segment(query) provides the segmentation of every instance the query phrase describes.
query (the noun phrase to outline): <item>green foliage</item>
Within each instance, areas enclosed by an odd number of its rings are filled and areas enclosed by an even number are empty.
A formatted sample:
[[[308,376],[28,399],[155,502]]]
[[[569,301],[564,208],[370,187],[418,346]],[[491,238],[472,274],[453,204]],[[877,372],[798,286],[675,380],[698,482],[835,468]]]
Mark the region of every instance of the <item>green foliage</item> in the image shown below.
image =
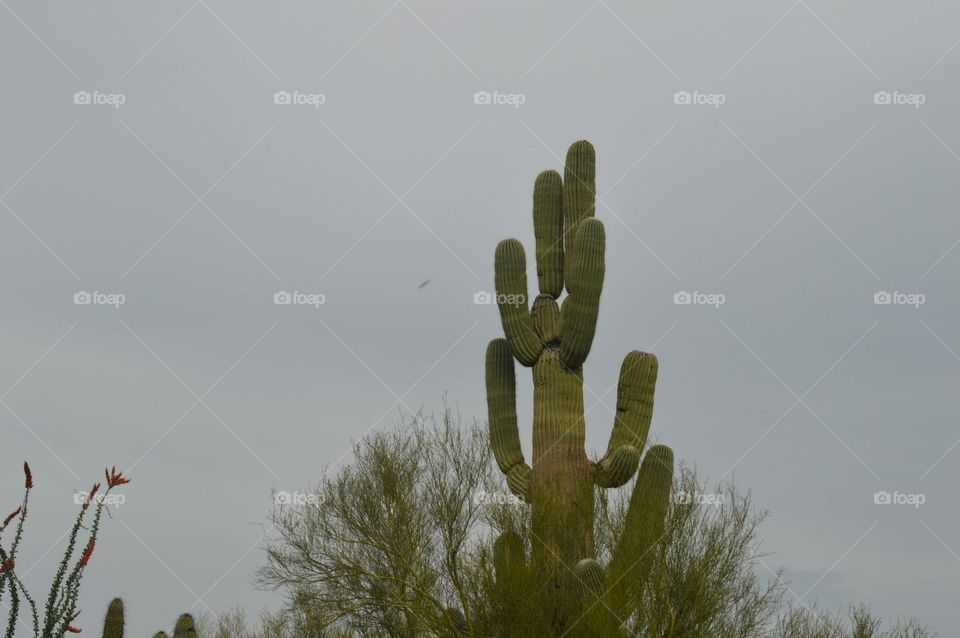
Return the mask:
[[[497,491],[485,427],[476,422],[462,433],[458,416],[448,408],[439,419],[418,414],[390,432],[375,432],[354,445],[354,462],[329,475],[314,489],[312,503],[305,506],[276,505],[271,517],[276,536],[268,541],[267,565],[258,572],[258,585],[286,590],[288,617],[313,631],[347,630],[356,635],[409,637],[459,635],[464,621],[473,628],[483,595],[475,558],[484,528],[485,506],[478,494]]]
[[[810,607],[797,606],[792,608],[779,619],[773,638],[936,638],[934,634],[915,619],[900,620],[886,629],[881,629],[882,621],[876,618],[865,605],[853,605],[846,617]]]
[[[635,475],[651,423],[658,364],[654,355],[634,350],[623,361],[618,389],[617,413],[606,455],[592,463],[584,450],[585,435],[582,367],[593,343],[605,270],[605,231],[595,214],[595,151],[588,141],[579,141],[569,148],[563,179],[554,170],[541,173],[534,184],[533,207],[539,295],[531,307],[527,303],[526,260],[522,244],[513,238],[500,242],[495,252],[495,287],[505,338],[491,341],[486,352],[486,374],[491,448],[512,492],[532,505],[532,520],[530,565],[512,567],[495,599],[506,599],[515,592],[520,573],[525,573],[523,585],[542,593],[537,604],[521,611],[543,634],[564,635],[570,632],[587,635],[598,630],[613,636],[634,612],[653,558],[652,548],[662,533],[673,472],[673,452],[665,446],[653,446],[646,455],[631,499],[622,538],[616,543],[606,569],[597,562],[594,534],[594,486],[613,488],[622,486]],[[533,463],[525,463],[517,429],[514,359],[532,369],[534,389]],[[559,306],[562,282],[568,293]]]
[[[277,505],[271,517],[277,535],[268,541],[268,564],[259,571],[258,584],[283,590],[288,603],[281,613],[266,616],[256,629],[248,627],[238,610],[221,618],[218,626],[197,629],[200,638],[460,638],[465,620],[469,635],[479,638],[543,638],[534,610],[543,594],[531,586],[530,554],[534,543],[530,508],[507,493],[492,460],[485,429],[480,423],[464,424],[449,409],[439,418],[419,416],[405,420],[392,431],[374,433],[354,445],[354,458],[313,489],[313,506]],[[769,579],[759,544],[758,527],[765,516],[728,484],[711,493],[692,471],[681,467],[673,481],[673,494],[711,494],[718,507],[699,499],[673,498],[668,502],[663,528],[645,578],[638,570],[627,570],[625,584],[643,588],[629,621],[616,631],[635,638],[808,638],[820,635],[797,629],[777,633],[778,617],[791,628],[808,621],[782,606],[786,585],[779,578]],[[585,563],[575,567],[579,574],[578,603],[592,610],[572,631],[611,637],[602,625],[613,613],[593,594],[610,583],[606,572],[630,522],[631,504],[643,483],[637,474],[624,490],[595,489],[595,566]],[[916,632],[874,635],[869,638],[931,638]],[[866,638],[847,631],[842,638]]]

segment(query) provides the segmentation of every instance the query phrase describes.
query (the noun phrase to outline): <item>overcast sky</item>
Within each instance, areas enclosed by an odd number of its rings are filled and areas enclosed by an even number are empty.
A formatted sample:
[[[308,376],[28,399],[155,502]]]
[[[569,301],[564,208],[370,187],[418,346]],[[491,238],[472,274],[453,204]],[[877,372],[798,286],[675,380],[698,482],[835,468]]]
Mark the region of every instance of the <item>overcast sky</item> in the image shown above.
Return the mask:
[[[420,0],[233,2],[218,0],[39,2],[4,0],[0,4],[0,351],[0,495],[11,510],[19,498],[21,460],[30,459],[36,476],[34,508],[20,563],[35,588],[50,582],[74,508],[73,496],[115,463],[134,479],[104,529],[82,593],[82,626],[93,633],[112,595],[125,597],[135,637],[167,627],[179,612],[277,606],[278,596],[253,589],[272,488],[292,492],[314,482],[370,428],[388,428],[407,408],[439,409],[444,393],[469,417],[486,418],[481,358],[487,341],[501,334],[496,308],[474,303],[474,293],[491,289],[493,247],[503,237],[518,237],[532,256],[531,188],[539,170],[560,167],[568,143],[587,137],[597,148],[598,216],[607,227],[607,274],[596,341],[585,369],[589,448],[606,446],[620,360],[631,349],[652,349],[662,362],[652,435],[713,480],[734,478],[770,516],[761,529],[770,569],[784,568],[795,596],[830,608],[863,599],[886,618],[917,613],[945,636],[956,623],[960,581],[960,452],[956,402],[960,371],[960,247],[960,122],[960,7],[940,2],[788,0],[772,2],[424,2]],[[531,379],[520,374],[521,438],[530,450]],[[323,305],[273,303],[280,291],[322,295]],[[714,303],[676,304],[683,291]],[[874,504],[877,492],[896,493],[891,504]],[[74,303],[84,290],[95,304]]]

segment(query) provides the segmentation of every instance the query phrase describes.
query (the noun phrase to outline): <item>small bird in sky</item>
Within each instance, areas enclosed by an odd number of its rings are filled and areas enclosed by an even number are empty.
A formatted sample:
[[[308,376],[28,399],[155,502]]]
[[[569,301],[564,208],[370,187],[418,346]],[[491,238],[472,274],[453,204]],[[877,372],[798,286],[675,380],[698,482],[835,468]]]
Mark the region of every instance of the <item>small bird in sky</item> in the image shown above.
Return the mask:
[[[433,280],[431,279],[427,279],[420,284],[417,289],[419,290],[424,288],[426,286]]]

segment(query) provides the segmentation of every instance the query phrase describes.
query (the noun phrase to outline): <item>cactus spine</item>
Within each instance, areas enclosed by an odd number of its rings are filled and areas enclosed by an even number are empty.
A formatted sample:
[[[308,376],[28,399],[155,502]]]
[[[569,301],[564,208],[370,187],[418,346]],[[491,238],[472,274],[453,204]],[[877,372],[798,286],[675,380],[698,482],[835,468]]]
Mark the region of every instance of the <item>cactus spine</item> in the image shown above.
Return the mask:
[[[512,491],[532,505],[532,554],[528,566],[518,539],[503,536],[495,548],[497,580],[509,587],[525,574],[534,574],[545,598],[542,621],[555,636],[568,632],[588,609],[604,608],[612,612],[601,625],[613,632],[627,619],[647,576],[654,552],[650,551],[662,533],[673,472],[673,452],[666,446],[653,446],[645,455],[630,503],[624,533],[605,569],[596,560],[593,532],[595,487],[615,488],[626,484],[636,473],[651,421],[658,362],[654,355],[633,350],[624,358],[620,373],[615,420],[605,455],[595,463],[586,456],[582,368],[594,338],[605,268],[605,235],[603,223],[595,218],[595,151],[588,141],[578,141],[569,148],[563,177],[555,171],[541,172],[534,185],[533,210],[539,295],[530,308],[527,303],[526,260],[523,245],[516,239],[501,240],[495,252],[495,281],[498,306],[506,339],[491,340],[486,353],[486,379],[491,445],[498,465]],[[533,370],[534,393],[532,465],[525,461],[518,436],[514,359]],[[567,294],[558,306],[564,287]]]

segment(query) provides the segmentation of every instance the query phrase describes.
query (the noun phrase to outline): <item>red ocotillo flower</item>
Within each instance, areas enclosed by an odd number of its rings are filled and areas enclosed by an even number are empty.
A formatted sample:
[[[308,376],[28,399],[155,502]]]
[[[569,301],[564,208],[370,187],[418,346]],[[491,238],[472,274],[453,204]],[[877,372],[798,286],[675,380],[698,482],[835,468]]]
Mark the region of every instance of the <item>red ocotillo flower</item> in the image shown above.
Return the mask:
[[[9,571],[14,569],[15,565],[14,560],[8,560],[1,564],[0,565],[0,574],[5,573]]]
[[[100,487],[100,483],[95,483],[88,494],[83,503],[82,508],[84,511],[87,510],[90,504],[94,499],[96,494]]]
[[[2,525],[0,527],[5,527],[22,511],[22,507],[18,507],[18,508],[9,514],[3,521]]]
[[[72,622],[79,616],[80,612],[79,610],[73,614],[70,619],[70,624],[66,627],[66,631],[72,633],[81,633],[82,630],[72,625]]]
[[[95,546],[95,540],[91,540],[84,552],[83,556],[80,563],[82,567],[86,567],[92,554]]]
[[[117,472],[115,466],[109,470],[105,469],[105,476],[108,489],[121,485],[129,483],[131,480],[123,476],[122,472]]]
[[[25,461],[23,465],[24,472],[25,476],[25,488],[30,490],[33,486],[33,479],[31,470],[29,464]]]

